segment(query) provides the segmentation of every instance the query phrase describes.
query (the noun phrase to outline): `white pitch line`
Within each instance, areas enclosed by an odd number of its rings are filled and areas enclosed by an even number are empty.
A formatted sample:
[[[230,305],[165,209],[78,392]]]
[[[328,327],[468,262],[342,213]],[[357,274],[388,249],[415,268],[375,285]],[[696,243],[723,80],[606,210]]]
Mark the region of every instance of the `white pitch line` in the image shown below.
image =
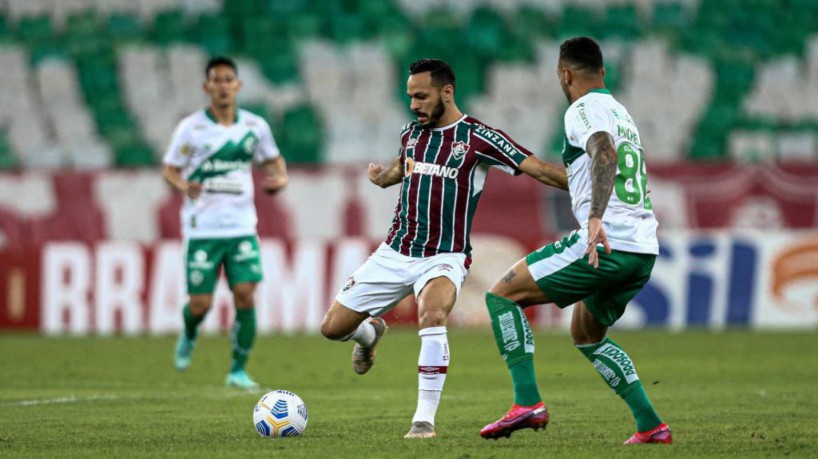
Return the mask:
[[[48,399],[25,400],[6,403],[2,406],[33,406],[47,404],[74,403],[78,402],[102,400],[113,400],[120,397],[113,395],[99,395],[87,397],[77,397],[72,395],[72,396],[52,398]]]

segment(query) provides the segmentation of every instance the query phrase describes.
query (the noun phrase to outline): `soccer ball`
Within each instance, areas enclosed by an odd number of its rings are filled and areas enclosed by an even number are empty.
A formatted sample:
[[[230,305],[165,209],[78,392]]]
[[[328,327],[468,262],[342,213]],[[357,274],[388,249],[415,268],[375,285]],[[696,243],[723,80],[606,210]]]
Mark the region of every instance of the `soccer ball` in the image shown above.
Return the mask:
[[[265,394],[256,404],[253,414],[253,422],[258,433],[264,437],[286,437],[297,436],[303,433],[307,426],[308,416],[306,405],[298,395],[285,390],[278,390]]]

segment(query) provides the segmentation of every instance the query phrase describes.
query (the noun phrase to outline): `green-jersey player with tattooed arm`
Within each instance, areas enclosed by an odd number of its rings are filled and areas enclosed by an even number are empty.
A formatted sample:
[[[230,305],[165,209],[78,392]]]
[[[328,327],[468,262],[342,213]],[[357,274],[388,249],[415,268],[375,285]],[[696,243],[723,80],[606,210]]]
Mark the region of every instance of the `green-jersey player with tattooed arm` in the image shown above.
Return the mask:
[[[507,437],[514,431],[524,428],[540,429],[546,426],[550,417],[538,391],[533,363],[534,341],[523,310],[526,306],[553,303],[562,308],[575,303],[570,331],[575,346],[590,361],[609,387],[627,403],[636,421],[636,433],[624,443],[672,443],[671,433],[650,402],[630,358],[620,345],[606,336],[608,328],[622,316],[628,303],[648,281],[659,249],[656,235],[657,223],[648,196],[644,155],[637,128],[624,106],[618,103],[605,88],[603,60],[599,46],[589,37],[569,39],[561,45],[557,72],[561,86],[570,104],[565,116],[565,145],[563,160],[567,169],[573,212],[581,227],[561,240],[533,252],[513,266],[485,296],[497,344],[511,374],[514,388],[514,404],[505,416],[485,427],[480,433],[484,438]]]

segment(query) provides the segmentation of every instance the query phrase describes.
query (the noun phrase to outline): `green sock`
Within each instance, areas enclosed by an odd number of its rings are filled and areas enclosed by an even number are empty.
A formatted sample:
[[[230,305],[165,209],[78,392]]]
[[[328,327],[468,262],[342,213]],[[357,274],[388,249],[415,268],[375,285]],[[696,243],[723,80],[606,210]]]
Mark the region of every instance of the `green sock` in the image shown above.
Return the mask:
[[[248,309],[236,309],[236,313],[231,342],[232,346],[232,359],[231,372],[239,371],[244,369],[254,342],[256,331],[256,318],[255,309],[251,307]]]
[[[534,339],[527,319],[520,306],[514,302],[491,293],[486,293],[486,303],[491,319],[492,327],[498,348],[510,371],[513,383],[515,403],[524,406],[530,406],[539,403],[541,399],[537,385],[533,359],[534,347]]]
[[[198,316],[194,315],[190,308],[189,304],[186,304],[183,308],[184,331],[187,339],[191,340],[195,340],[197,336],[198,330],[198,325],[205,319],[205,315]]]
[[[616,342],[609,338],[605,338],[602,342],[584,345],[577,345],[577,347],[593,365],[605,381],[629,406],[637,423],[637,431],[644,432],[650,430],[658,426],[662,422],[649,400],[630,358],[627,354]]]

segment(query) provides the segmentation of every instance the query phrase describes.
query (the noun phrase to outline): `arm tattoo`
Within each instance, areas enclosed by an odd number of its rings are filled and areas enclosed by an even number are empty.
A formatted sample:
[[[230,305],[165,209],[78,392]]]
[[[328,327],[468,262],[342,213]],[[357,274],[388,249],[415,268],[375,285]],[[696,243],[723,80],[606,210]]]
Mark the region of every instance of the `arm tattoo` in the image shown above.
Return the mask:
[[[502,281],[506,283],[506,284],[510,284],[512,280],[516,275],[517,273],[512,269],[511,269],[503,276]]]
[[[610,134],[606,132],[597,132],[590,137],[587,146],[589,155],[592,157],[591,172],[592,194],[589,218],[602,218],[606,208],[612,192],[616,175],[618,156],[613,144],[613,140]]]

